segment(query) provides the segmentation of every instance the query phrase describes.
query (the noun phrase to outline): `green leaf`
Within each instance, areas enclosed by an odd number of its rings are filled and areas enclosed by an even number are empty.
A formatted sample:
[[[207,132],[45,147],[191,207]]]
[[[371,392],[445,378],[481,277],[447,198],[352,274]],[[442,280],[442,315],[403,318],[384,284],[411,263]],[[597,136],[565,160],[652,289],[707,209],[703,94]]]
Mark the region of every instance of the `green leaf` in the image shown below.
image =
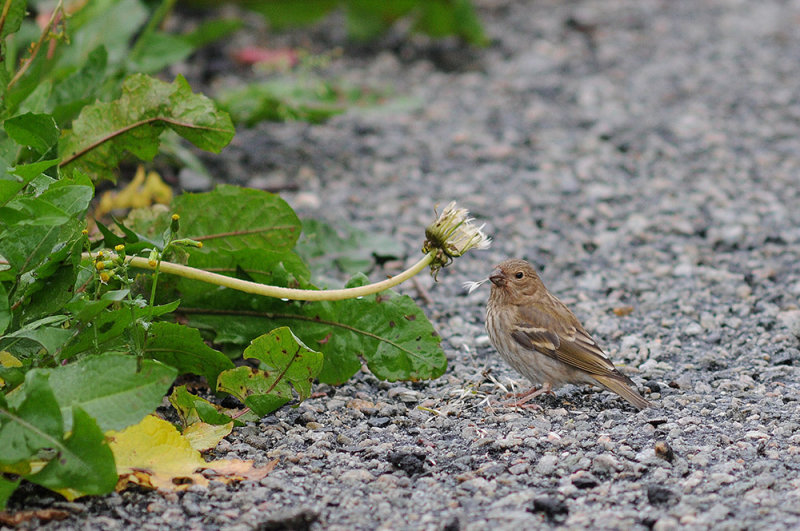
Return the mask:
[[[205,250],[237,250],[255,248],[265,248],[274,251],[288,250],[293,247],[301,231],[301,224],[291,207],[277,195],[268,192],[227,185],[220,185],[212,192],[196,194],[183,194],[175,198],[174,206],[180,217],[181,235],[203,242]]]
[[[19,144],[25,146],[29,146],[36,152],[42,156],[58,143],[59,131],[55,121],[49,114],[40,114],[26,113],[5,120],[3,125],[8,135]]]
[[[84,216],[94,192],[90,186],[54,183],[51,189],[46,190],[37,197],[19,197],[11,201],[4,209],[4,217],[12,222],[0,236],[0,254],[8,260],[13,274],[20,275],[38,268],[44,263],[51,263],[50,274],[57,269],[57,265],[68,253],[73,251],[73,245],[82,237],[81,232],[85,225]]]
[[[159,32],[150,32],[143,36],[128,59],[129,63],[128,70],[133,72],[156,73],[168,66],[181,61],[190,56],[194,50],[193,46],[181,37],[167,33]]]
[[[6,289],[2,283],[0,283],[0,334],[4,333],[11,321],[11,314],[8,296]]]
[[[22,185],[18,187],[17,191],[23,188],[28,182],[59,163],[59,159],[51,159],[17,166],[11,170],[11,173],[18,176],[23,180],[18,182]],[[5,196],[0,196],[0,201],[5,202]],[[12,198],[8,195],[8,199]]]
[[[291,327],[295,335],[324,354],[324,366],[318,378],[324,383],[339,384],[346,381],[361,368],[361,359],[365,360],[369,368],[378,378],[389,380],[415,380],[435,378],[443,374],[446,368],[446,358],[440,346],[440,338],[422,311],[410,297],[398,295],[390,290],[383,293],[362,298],[331,302],[289,303],[239,294],[227,293],[223,289],[203,301],[196,301],[195,308],[203,307],[212,308],[209,315],[204,315],[195,309],[190,316],[190,325],[204,328],[215,334],[215,342],[241,344],[258,335],[265,329],[283,325]],[[367,279],[361,275],[351,281],[350,286],[363,284]],[[236,311],[248,307],[246,312]],[[218,311],[223,315],[210,315]]]
[[[244,352],[243,357],[257,359],[263,363],[261,368],[267,370],[278,371],[281,381],[290,383],[298,394],[301,401],[306,399],[310,396],[312,383],[322,368],[323,358],[322,354],[309,348],[286,327],[280,327],[253,340]]]
[[[278,409],[292,399],[291,387],[275,381],[275,375],[246,366],[242,366],[226,371],[219,376],[218,390],[226,392],[236,397],[260,417]]]
[[[36,369],[31,372],[42,372],[50,376],[50,385],[63,414],[65,431],[70,431],[72,424],[71,410],[77,406],[94,418],[101,431],[118,430],[137,423],[157,408],[177,376],[177,372],[174,368],[152,360],[142,360],[140,368],[136,358],[129,355],[106,353],[95,356],[87,357],[74,363],[53,369]]]
[[[217,407],[208,401],[198,396],[189,393],[185,385],[175,387],[169,398],[170,402],[176,410],[184,427],[197,422],[201,421],[209,424],[220,425],[226,424],[232,420],[229,416],[218,411]]]
[[[302,234],[296,245],[295,250],[309,265],[315,277],[327,280],[332,279],[335,271],[349,275],[370,271],[375,265],[378,258],[382,261],[399,258],[404,255],[404,249],[396,240],[384,235],[370,233],[345,225],[339,225],[335,228],[329,224],[313,219],[304,219]]]
[[[74,337],[59,353],[59,360],[67,360],[82,352],[89,351],[111,351],[118,347],[124,349],[126,344],[121,336],[130,328],[132,321],[151,316],[149,307],[139,307],[132,310],[127,306],[119,309],[103,312],[95,319],[88,323],[81,323],[75,327]],[[152,317],[157,317],[174,311],[179,306],[179,300],[168,304],[152,307]],[[136,332],[140,332],[137,327]]]
[[[4,475],[0,474],[0,511],[5,510],[6,506],[8,500],[19,485],[21,481],[21,477],[14,480],[7,479]]]
[[[13,464],[30,459],[41,449],[58,447],[63,433],[63,425],[61,412],[51,389],[48,384],[47,376],[43,374],[31,374],[26,379],[24,393],[21,403],[16,408],[10,408],[4,398],[0,395],[0,464]]]
[[[75,319],[84,323],[91,320],[109,306],[116,302],[124,300],[129,292],[127,289],[109,291],[105,293],[97,300],[91,300],[77,299],[66,305],[66,309],[73,313]]]
[[[20,322],[24,323],[60,312],[73,295],[73,290],[77,276],[77,269],[71,265],[59,267],[51,273],[47,263],[33,272],[31,282],[21,282],[20,286],[25,302],[22,308]]]
[[[78,168],[96,180],[114,179],[114,172],[126,152],[144,160],[151,160],[158,152],[160,134],[168,127],[201,149],[218,153],[234,136],[234,128],[227,114],[216,109],[212,100],[201,95],[193,94],[186,80],[180,75],[171,85],[139,73],[127,78],[123,84],[121,98],[108,103],[100,102],[85,107],[73,123],[73,128],[63,132],[59,145],[63,169],[69,171],[73,168]]]
[[[256,338],[245,351],[244,357],[259,359],[262,363],[262,369],[253,369],[243,366],[220,373],[218,389],[232,394],[253,410],[258,415],[265,415],[277,409],[292,399],[292,387],[296,391],[301,401],[310,396],[311,384],[321,369],[323,356],[307,347],[286,327],[282,327]]]
[[[158,322],[151,325],[144,351],[147,356],[160,361],[177,369],[181,374],[190,373],[204,376],[212,389],[216,387],[218,374],[235,366],[224,354],[209,347],[204,343],[198,330],[175,323],[163,322]]]
[[[63,47],[63,54],[59,59],[59,68],[70,72],[85,64],[86,58],[101,45],[106,51],[109,65],[120,68],[130,52],[130,42],[147,20],[149,11],[140,0],[94,0],[88,2],[70,16],[70,45]]]
[[[84,106],[94,101],[96,93],[100,88],[105,78],[108,55],[106,49],[103,45],[99,45],[90,52],[81,68],[55,85],[51,97],[53,108],[53,116],[57,122],[62,124],[70,122],[73,117],[77,115]]]
[[[229,36],[244,26],[244,22],[239,19],[213,19],[202,22],[196,29],[189,33],[181,37],[194,48],[199,48]]]
[[[189,265],[193,267],[216,273],[270,285],[306,289],[313,288],[309,281],[309,272],[301,258],[291,251],[282,251],[274,252],[260,247],[233,251],[216,250],[208,252],[190,252]],[[180,278],[176,284],[184,306],[193,306],[197,300],[203,301],[215,288],[204,282]]]
[[[258,12],[267,18],[274,29],[278,30],[293,26],[313,23],[323,17],[340,4],[340,0],[305,0],[301,2],[294,0],[271,0],[267,2],[259,0],[244,0],[244,5],[248,8]]]
[[[27,3],[25,0],[13,0],[6,3],[8,6],[8,11],[5,15],[5,20],[0,32],[0,39],[4,39],[7,36],[18,31],[25,14]]]
[[[77,405],[72,411],[73,424],[71,433],[67,439],[59,442],[55,447],[57,454],[41,471],[25,478],[32,482],[53,489],[73,489],[81,495],[96,494],[104,494],[113,491],[118,479],[113,455],[103,433],[92,418]]]
[[[384,32],[396,21],[409,13],[420,4],[420,0],[395,0],[391,2],[375,2],[371,0],[348,0],[347,5],[347,23],[348,35],[357,40],[363,40],[374,39]]]
[[[264,121],[303,121],[316,124],[323,123],[334,116],[341,114],[347,110],[348,104],[358,102],[358,94],[352,100],[346,96],[352,95],[321,80],[315,83],[299,78],[283,78],[279,80],[253,83],[243,86],[220,91],[217,95],[218,104],[230,114],[235,123],[243,123],[249,127]]]
[[[38,345],[48,353],[53,354],[72,337],[73,331],[55,326],[48,326],[44,325],[49,319],[44,319],[28,324],[24,327],[0,338],[0,349],[12,350],[16,350],[18,342],[31,341]],[[55,317],[64,320],[63,316],[53,316]]]

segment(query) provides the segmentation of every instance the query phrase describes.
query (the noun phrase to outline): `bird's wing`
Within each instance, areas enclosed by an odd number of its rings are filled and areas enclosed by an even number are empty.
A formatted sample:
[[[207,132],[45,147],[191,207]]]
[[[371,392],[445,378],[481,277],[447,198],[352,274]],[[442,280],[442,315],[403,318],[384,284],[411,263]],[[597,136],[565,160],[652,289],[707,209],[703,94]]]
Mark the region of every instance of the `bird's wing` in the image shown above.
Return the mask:
[[[554,307],[547,308],[536,304],[518,307],[519,325],[511,335],[522,346],[552,357],[568,365],[592,374],[607,375],[617,373],[613,364],[593,339],[583,328],[571,312],[558,301],[557,310],[560,314],[554,316],[551,312]]]

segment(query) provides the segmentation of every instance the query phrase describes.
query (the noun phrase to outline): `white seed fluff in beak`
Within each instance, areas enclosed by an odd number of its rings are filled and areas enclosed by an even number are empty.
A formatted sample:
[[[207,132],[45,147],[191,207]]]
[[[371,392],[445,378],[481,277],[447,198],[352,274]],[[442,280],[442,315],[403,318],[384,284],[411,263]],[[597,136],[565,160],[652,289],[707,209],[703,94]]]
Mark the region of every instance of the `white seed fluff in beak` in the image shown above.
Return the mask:
[[[490,279],[485,278],[479,281],[467,281],[462,284],[463,287],[468,290],[468,294],[470,294],[480,286],[485,283]]]

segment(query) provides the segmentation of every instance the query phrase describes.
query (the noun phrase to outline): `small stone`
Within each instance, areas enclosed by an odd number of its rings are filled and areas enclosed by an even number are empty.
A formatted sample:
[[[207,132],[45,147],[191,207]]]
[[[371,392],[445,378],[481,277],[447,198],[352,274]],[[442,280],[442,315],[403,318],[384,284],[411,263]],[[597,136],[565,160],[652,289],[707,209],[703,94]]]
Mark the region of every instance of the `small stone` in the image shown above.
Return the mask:
[[[420,474],[425,471],[425,462],[426,458],[425,454],[421,453],[396,452],[389,454],[387,460],[398,469],[403,471],[409,476]]]
[[[670,489],[662,485],[652,484],[647,487],[647,493],[648,501],[653,505],[663,505],[677,500],[677,495]]]
[[[479,348],[481,348],[486,347],[490,345],[490,340],[488,335],[484,334],[483,335],[477,336],[474,341],[474,345]]]
[[[387,426],[392,423],[391,418],[387,417],[373,417],[368,420],[368,424],[373,427],[378,427],[382,428]]]
[[[595,487],[599,485],[599,480],[591,474],[578,472],[572,479],[572,484],[579,489],[590,489]]]
[[[528,511],[535,513],[543,513],[548,519],[553,520],[566,515],[569,513],[569,508],[567,504],[564,500],[554,496],[541,496],[534,499]]]
[[[601,454],[594,458],[592,462],[592,471],[599,474],[610,474],[616,471],[621,467],[619,463],[611,454]]]
[[[695,336],[700,334],[703,332],[703,328],[700,324],[696,322],[691,322],[684,330],[684,334],[690,336]]]
[[[363,412],[365,411],[375,411],[376,407],[374,403],[361,399],[355,398],[346,403],[348,408],[355,409]]]
[[[546,454],[540,458],[536,465],[536,472],[541,475],[552,475],[554,472],[558,463],[558,459],[556,455]]]
[[[800,310],[789,310],[778,313],[777,318],[780,323],[788,329],[790,333],[797,337],[800,337]]]
[[[355,469],[353,470],[349,470],[341,474],[339,477],[342,481],[351,482],[368,482],[374,479],[373,475],[368,471],[364,469]]]
[[[514,475],[519,475],[524,474],[528,472],[529,468],[527,463],[519,463],[508,468],[508,472]]]
[[[654,447],[654,451],[656,456],[669,462],[672,462],[674,458],[674,451],[667,441],[661,440],[655,443]]]

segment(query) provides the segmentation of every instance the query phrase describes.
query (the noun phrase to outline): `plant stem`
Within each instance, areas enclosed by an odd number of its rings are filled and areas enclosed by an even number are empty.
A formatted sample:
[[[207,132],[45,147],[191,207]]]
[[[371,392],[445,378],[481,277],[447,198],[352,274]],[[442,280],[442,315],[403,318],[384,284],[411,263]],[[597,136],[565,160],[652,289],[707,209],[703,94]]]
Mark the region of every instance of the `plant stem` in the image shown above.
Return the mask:
[[[174,263],[162,261],[155,267],[151,266],[147,258],[141,257],[126,257],[125,262],[132,266],[143,269],[153,270],[157,267],[161,273],[171,274],[229,288],[248,293],[282,299],[306,301],[334,301],[361,297],[381,292],[397,285],[414,276],[430,265],[435,256],[435,250],[427,254],[408,269],[393,277],[373,284],[352,288],[329,290],[308,290],[279,287],[256,283],[222,275]],[[92,254],[84,253],[83,258],[93,258]]]
[[[9,82],[6,89],[9,90],[14,86],[30,67],[42,46],[48,37],[51,30],[60,16],[63,16],[62,9],[62,0],[59,0],[58,4],[55,7],[49,20],[46,25],[42,30],[39,40],[32,47],[28,58],[24,60],[20,68]]]

